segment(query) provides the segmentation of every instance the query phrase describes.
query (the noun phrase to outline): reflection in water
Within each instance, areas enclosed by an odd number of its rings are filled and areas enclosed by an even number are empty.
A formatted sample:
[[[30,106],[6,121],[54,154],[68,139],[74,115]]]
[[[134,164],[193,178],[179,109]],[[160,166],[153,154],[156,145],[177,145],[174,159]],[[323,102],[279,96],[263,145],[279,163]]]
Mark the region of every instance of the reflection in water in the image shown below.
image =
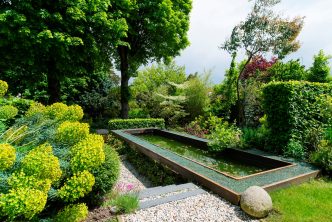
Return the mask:
[[[157,135],[149,134],[142,134],[137,136],[159,147],[167,149],[180,155],[189,158],[220,171],[230,174],[234,176],[244,176],[264,171],[264,168],[260,168],[256,166],[245,164],[239,162],[226,156],[219,155],[215,156],[206,151],[192,145],[188,145],[188,144],[165,137]]]

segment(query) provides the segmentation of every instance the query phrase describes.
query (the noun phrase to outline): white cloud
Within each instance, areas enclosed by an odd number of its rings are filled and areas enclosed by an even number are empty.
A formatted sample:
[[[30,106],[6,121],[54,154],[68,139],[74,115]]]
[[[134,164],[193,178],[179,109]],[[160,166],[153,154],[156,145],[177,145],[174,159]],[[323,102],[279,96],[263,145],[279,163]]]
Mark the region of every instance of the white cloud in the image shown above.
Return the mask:
[[[180,56],[176,58],[177,64],[186,66],[187,73],[200,72],[207,69],[212,69],[212,77],[214,82],[219,83],[223,78],[225,69],[229,67],[230,61],[230,56],[225,52],[218,48],[230,34],[233,27],[241,21],[245,19],[251,7],[251,3],[246,0],[193,0],[193,9],[191,15],[191,25],[189,33],[191,44],[188,48],[184,50]],[[312,58],[321,48],[327,53],[332,55],[332,15],[331,11],[332,5],[332,0],[283,0],[278,8],[286,17],[305,16],[305,24],[303,30],[299,36],[302,46],[299,51],[289,56],[288,59],[295,58],[300,58],[303,63],[309,67],[312,62]]]

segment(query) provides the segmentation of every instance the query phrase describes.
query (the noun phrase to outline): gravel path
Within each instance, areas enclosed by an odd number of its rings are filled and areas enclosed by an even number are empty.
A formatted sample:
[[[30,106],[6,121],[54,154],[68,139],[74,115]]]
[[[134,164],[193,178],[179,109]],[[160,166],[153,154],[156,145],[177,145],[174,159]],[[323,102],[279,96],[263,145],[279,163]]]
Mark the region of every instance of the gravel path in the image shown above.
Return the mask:
[[[158,221],[163,222],[207,222],[229,222],[252,221],[256,221],[248,217],[247,217],[245,213],[241,211],[239,207],[231,204],[225,200],[215,195],[209,194],[203,194],[182,200],[169,203],[146,209],[138,211],[136,213],[123,216],[123,220],[126,222],[154,222]]]
[[[115,187],[121,187],[129,185],[131,185],[133,186],[132,190],[139,191],[152,186],[149,180],[143,176],[139,174],[136,170],[127,160],[123,159],[122,160],[120,168],[120,175],[119,179],[116,184]]]

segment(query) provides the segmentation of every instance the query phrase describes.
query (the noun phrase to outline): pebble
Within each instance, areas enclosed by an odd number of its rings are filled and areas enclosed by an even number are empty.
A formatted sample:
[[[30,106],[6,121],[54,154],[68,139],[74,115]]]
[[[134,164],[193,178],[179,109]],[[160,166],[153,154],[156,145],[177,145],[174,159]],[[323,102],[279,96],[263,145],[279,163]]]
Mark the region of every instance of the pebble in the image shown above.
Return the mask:
[[[245,221],[252,222],[257,221],[249,217],[241,210],[239,206],[236,206],[217,196],[216,195],[207,193],[205,194],[199,195],[182,200],[164,204],[150,208],[138,211],[132,214],[124,215],[122,219],[126,222],[165,222],[163,221],[172,222],[240,222]]]

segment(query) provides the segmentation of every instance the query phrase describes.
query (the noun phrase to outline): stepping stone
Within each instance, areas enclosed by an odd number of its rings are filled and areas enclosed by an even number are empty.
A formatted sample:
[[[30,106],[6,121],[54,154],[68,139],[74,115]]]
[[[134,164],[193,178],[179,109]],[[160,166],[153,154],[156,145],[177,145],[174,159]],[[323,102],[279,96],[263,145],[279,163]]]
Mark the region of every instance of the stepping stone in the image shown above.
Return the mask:
[[[147,201],[141,202],[139,203],[139,207],[140,209],[144,209],[167,203],[180,200],[193,196],[206,193],[206,191],[202,189],[199,188],[194,190],[176,194],[162,198],[155,199]]]
[[[166,194],[188,189],[198,189],[198,188],[195,184],[191,183],[185,183],[187,184],[175,185],[171,185],[163,187],[147,188],[149,189],[142,190],[139,194],[139,199],[143,199],[149,197],[160,196]]]

